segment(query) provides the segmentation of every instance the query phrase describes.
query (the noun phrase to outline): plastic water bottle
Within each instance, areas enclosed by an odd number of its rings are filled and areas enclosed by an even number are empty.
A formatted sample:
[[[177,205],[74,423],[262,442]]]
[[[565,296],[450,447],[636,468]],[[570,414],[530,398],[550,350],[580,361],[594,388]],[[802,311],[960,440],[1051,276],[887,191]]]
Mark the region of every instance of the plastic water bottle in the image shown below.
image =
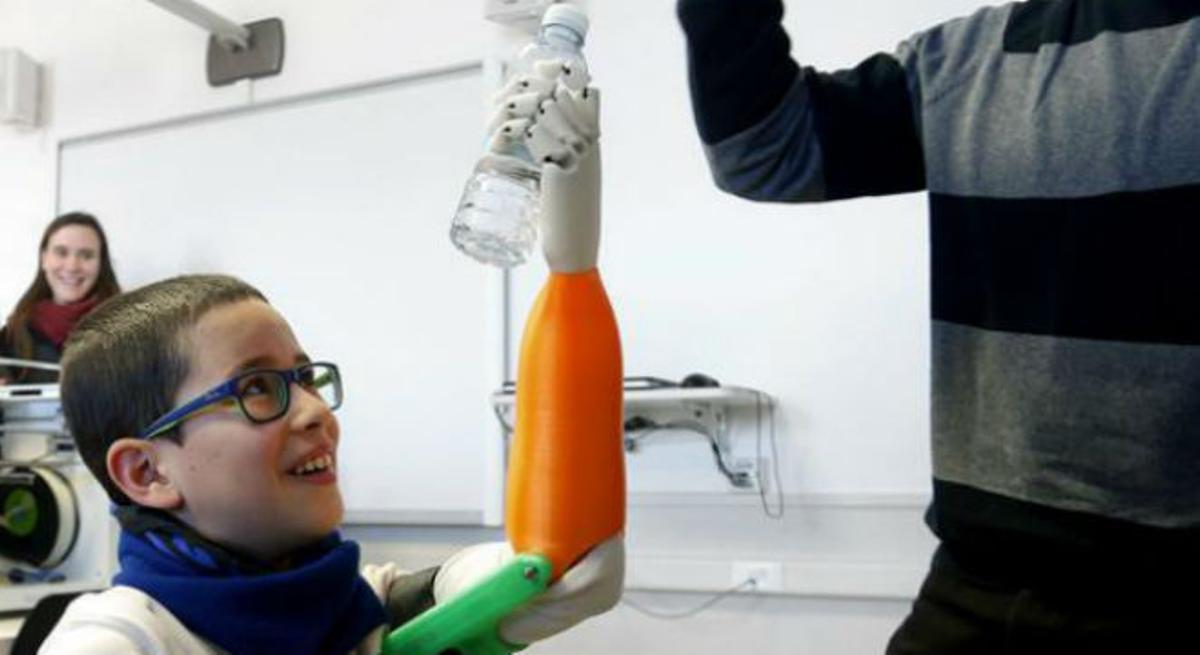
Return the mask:
[[[540,212],[541,162],[535,162],[524,144],[515,144],[507,152],[488,152],[478,161],[467,182],[453,220],[450,232],[451,239],[457,248],[481,262],[507,268],[525,263],[537,239],[537,219]],[[533,71],[538,61],[559,60],[573,72],[570,78],[580,85],[587,84],[586,63],[581,51],[588,28],[587,16],[580,7],[556,3],[548,8],[543,17],[538,37],[520,52],[513,66],[513,75]]]

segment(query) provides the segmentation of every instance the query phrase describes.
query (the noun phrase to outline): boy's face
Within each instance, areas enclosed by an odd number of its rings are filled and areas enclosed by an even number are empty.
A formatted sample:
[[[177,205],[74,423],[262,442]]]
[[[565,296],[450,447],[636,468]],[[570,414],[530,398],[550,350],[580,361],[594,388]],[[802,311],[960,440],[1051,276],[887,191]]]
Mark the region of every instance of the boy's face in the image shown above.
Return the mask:
[[[235,410],[206,413],[189,419],[180,426],[180,443],[165,439],[156,440],[159,470],[173,483],[182,497],[182,506],[176,509],[176,515],[211,540],[269,562],[278,560],[330,533],[341,521],[344,507],[336,481],[336,453],[340,427],[328,406],[316,396],[292,384],[290,406],[284,416],[264,424],[254,424]],[[269,305],[256,299],[216,307],[202,316],[185,337],[192,369],[174,399],[177,407],[240,372],[253,368],[289,369],[308,360],[284,318]],[[294,472],[309,462],[329,455],[334,463],[327,471],[302,475]]]

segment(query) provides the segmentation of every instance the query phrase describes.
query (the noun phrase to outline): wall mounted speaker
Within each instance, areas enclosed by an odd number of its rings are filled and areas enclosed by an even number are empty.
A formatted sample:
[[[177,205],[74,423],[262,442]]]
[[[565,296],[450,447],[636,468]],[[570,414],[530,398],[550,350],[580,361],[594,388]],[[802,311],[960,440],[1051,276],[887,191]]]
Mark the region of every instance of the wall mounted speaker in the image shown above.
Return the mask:
[[[13,48],[0,48],[0,123],[30,128],[37,126],[40,79],[40,66],[21,51]]]

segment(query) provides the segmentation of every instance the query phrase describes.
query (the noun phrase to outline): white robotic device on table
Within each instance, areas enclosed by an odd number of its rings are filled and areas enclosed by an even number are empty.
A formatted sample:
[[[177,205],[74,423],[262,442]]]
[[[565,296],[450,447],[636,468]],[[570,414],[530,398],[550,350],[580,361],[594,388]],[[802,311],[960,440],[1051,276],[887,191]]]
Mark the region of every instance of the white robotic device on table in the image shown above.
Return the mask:
[[[79,534],[79,504],[71,484],[55,467],[76,461],[63,416],[58,384],[16,384],[0,386],[0,556],[14,563],[42,570],[52,569],[62,563],[70,553]],[[0,366],[59,371],[56,364],[0,358]]]

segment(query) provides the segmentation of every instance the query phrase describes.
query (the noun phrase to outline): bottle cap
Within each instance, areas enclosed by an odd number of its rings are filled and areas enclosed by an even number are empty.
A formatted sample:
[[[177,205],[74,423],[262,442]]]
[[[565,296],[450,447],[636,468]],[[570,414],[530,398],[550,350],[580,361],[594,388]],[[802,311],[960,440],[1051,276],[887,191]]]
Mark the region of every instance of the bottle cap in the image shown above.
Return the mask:
[[[586,36],[589,28],[589,21],[587,15],[581,7],[569,4],[557,3],[547,7],[542,19],[542,26],[555,25],[562,25],[576,32],[582,36]]]

